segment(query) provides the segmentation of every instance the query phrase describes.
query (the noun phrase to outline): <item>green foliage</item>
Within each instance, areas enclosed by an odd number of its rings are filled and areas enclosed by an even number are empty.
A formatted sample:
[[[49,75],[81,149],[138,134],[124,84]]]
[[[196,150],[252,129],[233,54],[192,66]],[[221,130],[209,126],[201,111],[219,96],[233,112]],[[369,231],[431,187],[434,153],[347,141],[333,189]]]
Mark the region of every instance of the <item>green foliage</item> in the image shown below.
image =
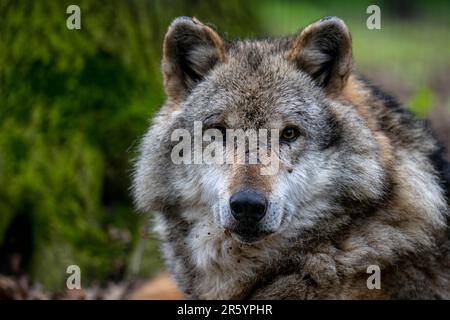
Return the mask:
[[[62,277],[51,277],[56,272],[65,270],[67,259],[59,259],[59,253],[74,260],[72,264],[79,264],[89,270],[95,268],[100,272],[105,272],[108,267],[99,261],[106,252],[101,253],[100,247],[85,245],[89,243],[105,247],[108,243],[104,235],[98,231],[100,219],[103,211],[100,206],[100,199],[102,184],[103,166],[101,154],[87,143],[82,134],[76,133],[62,142],[51,141],[56,138],[51,128],[45,133],[44,124],[44,108],[36,106],[33,112],[28,126],[22,128],[14,119],[8,119],[3,122],[0,131],[0,154],[2,166],[0,168],[0,194],[2,194],[2,228],[0,232],[0,239],[3,239],[5,228],[16,213],[27,215],[34,227],[32,237],[36,252],[33,256],[30,268],[38,274],[43,273],[50,280],[44,281],[48,287],[57,288]],[[41,254],[52,247],[62,249]],[[53,127],[53,123],[47,123],[48,128]]]
[[[435,102],[435,95],[433,91],[428,87],[424,87],[416,92],[416,93],[409,101],[408,105],[413,112],[420,117],[425,117],[429,113]]]

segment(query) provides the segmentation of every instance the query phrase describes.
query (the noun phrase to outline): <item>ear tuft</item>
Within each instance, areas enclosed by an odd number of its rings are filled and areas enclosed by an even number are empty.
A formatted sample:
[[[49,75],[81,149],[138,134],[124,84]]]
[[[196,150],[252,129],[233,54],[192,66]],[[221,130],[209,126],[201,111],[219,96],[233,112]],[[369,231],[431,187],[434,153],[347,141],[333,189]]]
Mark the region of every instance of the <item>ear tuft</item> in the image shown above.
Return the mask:
[[[164,40],[164,48],[162,66],[165,87],[168,98],[177,101],[184,99],[189,93],[206,75],[217,63],[224,62],[225,58],[225,47],[222,38],[210,27],[205,25],[196,18],[182,17],[178,17],[173,21],[169,27]]]
[[[292,43],[287,55],[288,59],[296,64],[302,70],[308,73],[319,85],[323,87],[329,92],[336,92],[341,90],[345,84],[352,70],[352,54],[351,35],[346,25],[341,19],[334,17],[326,17],[304,28]]]

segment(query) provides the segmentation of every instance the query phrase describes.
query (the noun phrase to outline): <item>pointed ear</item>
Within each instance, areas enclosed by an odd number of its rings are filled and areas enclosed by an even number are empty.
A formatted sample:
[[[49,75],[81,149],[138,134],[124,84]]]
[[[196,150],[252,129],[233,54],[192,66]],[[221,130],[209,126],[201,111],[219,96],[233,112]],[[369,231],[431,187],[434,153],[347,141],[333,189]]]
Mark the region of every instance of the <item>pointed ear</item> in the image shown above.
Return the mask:
[[[179,17],[174,20],[170,26],[164,40],[162,67],[164,78],[164,84],[166,92],[168,98],[177,101],[182,101],[189,93],[204,77],[216,64],[225,60],[225,52],[224,43],[221,37],[211,28],[203,24],[195,18]]]
[[[292,61],[302,70],[306,72],[321,86],[329,93],[335,93],[340,91],[344,86],[352,70],[352,54],[351,35],[346,25],[341,19],[334,17],[326,17],[304,28],[292,43],[287,55],[288,59]]]

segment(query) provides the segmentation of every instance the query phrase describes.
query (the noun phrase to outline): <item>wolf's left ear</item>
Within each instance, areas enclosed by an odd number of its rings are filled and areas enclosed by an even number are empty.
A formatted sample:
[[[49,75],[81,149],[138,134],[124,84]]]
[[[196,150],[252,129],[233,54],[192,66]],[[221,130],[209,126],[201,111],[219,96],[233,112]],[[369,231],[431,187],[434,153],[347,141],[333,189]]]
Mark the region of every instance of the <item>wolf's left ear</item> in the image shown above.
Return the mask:
[[[211,28],[205,25],[195,18],[183,17],[179,17],[174,20],[167,31],[164,41],[164,48],[162,64],[162,69],[164,77],[164,85],[168,98],[177,101],[183,100],[190,92],[218,62],[223,62],[225,58],[225,52],[224,43],[221,37]]]
[[[346,25],[341,19],[334,17],[326,17],[304,28],[292,43],[287,56],[289,60],[297,64],[300,69],[306,72],[321,86],[325,88],[327,92],[332,93],[338,92],[342,89],[350,74],[352,69],[352,54],[351,35]]]

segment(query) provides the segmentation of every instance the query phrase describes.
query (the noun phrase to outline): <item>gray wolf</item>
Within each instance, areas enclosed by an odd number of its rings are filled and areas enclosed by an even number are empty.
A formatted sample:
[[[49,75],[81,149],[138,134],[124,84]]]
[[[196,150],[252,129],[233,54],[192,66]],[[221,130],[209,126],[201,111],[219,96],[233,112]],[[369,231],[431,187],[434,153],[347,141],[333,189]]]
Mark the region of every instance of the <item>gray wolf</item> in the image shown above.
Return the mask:
[[[450,298],[450,270],[448,226],[450,177],[449,164],[442,159],[439,145],[424,122],[416,119],[393,99],[353,71],[351,35],[344,22],[336,17],[327,17],[304,28],[295,36],[273,39],[232,41],[224,39],[212,28],[195,19],[180,16],[171,23],[164,40],[162,70],[167,99],[142,140],[133,175],[133,194],[138,210],[154,213],[154,228],[161,240],[161,249],[169,270],[183,294],[188,298],[199,299],[405,299]],[[279,131],[278,170],[274,175],[260,175],[260,164],[176,164],[171,160],[172,132],[180,127],[192,133],[194,121],[201,121],[205,128],[213,128],[225,134],[227,129],[274,129]],[[374,265],[381,269],[381,289],[368,289],[367,268]]]

